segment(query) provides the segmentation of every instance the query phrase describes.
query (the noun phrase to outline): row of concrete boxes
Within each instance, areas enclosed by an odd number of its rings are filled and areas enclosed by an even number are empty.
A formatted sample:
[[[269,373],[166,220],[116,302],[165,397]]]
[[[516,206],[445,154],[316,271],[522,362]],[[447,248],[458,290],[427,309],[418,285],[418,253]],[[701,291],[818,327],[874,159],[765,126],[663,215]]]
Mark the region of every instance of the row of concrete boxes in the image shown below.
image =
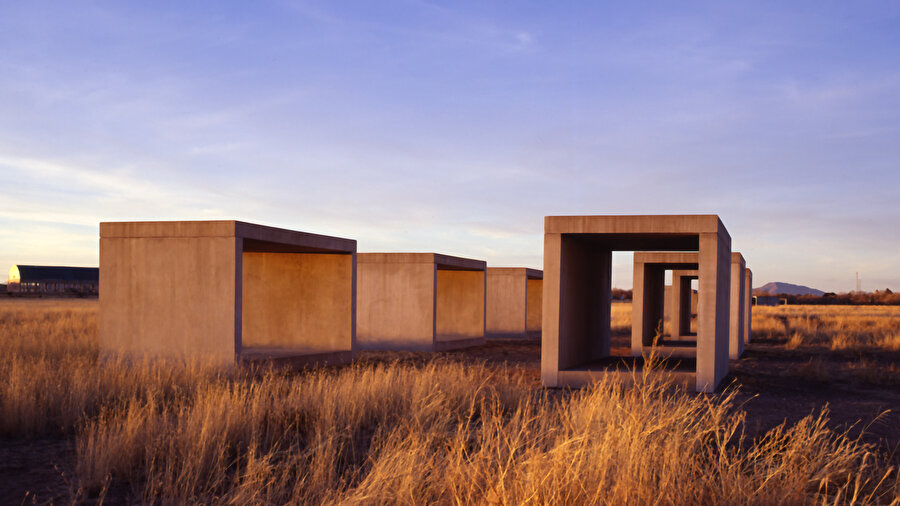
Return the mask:
[[[583,386],[603,374],[631,374],[621,357],[611,356],[610,333],[612,251],[634,251],[631,357],[645,356],[652,349],[661,356],[679,358],[668,373],[699,391],[713,391],[728,371],[729,358],[738,359],[750,337],[750,272],[740,254],[731,252],[731,238],[717,215],[681,215],[677,216],[550,216],[545,218],[544,271],[524,268],[488,268],[484,261],[430,253],[356,253],[356,241],[235,221],[113,222],[100,224],[100,343],[102,351],[142,356],[191,356],[223,364],[260,361],[286,361],[300,366],[350,363],[356,350],[404,350],[437,351],[481,345],[486,338],[541,336],[541,369],[544,386]],[[671,271],[672,285],[665,287],[665,271]],[[641,370],[641,360],[631,360],[631,366]]]

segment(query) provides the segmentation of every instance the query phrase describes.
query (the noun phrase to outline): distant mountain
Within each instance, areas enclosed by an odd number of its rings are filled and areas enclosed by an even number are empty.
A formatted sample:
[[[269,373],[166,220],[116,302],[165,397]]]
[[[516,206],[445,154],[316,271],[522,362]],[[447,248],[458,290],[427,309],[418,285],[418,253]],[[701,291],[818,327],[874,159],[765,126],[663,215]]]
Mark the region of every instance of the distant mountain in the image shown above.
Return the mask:
[[[823,291],[804,286],[781,282],[770,282],[758,288],[753,289],[753,295],[778,295],[782,294],[793,295],[809,295],[820,296],[825,295]]]

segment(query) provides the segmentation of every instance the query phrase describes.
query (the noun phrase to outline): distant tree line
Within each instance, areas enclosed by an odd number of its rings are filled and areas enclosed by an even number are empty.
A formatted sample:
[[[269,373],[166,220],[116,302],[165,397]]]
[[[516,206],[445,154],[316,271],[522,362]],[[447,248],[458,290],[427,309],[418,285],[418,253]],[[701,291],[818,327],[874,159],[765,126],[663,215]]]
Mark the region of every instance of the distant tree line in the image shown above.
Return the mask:
[[[616,288],[612,288],[611,292],[611,296],[613,300],[632,300],[632,290],[625,290]]]
[[[877,290],[873,292],[854,292],[840,293],[828,292],[821,296],[813,295],[794,295],[780,294],[779,297],[787,299],[788,304],[815,305],[900,305],[900,293],[895,293],[887,288],[881,291]]]

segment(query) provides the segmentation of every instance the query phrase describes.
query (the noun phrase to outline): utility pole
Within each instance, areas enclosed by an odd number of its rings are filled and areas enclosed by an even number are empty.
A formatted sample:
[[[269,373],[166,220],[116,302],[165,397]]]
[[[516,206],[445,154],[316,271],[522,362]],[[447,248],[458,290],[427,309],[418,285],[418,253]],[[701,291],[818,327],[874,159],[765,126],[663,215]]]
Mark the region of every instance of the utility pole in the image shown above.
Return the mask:
[[[860,292],[861,291],[859,274],[857,270],[856,275],[856,292]]]

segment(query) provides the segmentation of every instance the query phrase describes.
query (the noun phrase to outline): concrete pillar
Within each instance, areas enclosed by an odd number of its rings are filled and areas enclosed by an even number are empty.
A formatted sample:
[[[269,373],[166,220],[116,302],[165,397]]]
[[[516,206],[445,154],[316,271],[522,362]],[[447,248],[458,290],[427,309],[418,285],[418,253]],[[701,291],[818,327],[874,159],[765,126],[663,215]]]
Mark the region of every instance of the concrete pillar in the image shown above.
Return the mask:
[[[750,344],[752,333],[752,272],[748,267],[745,271],[744,298],[744,344]]]
[[[665,269],[659,266],[635,262],[633,274],[632,319],[632,356],[642,356],[644,346],[651,346],[657,338],[661,338],[663,317],[664,291],[664,283]]]
[[[730,272],[731,240],[720,224],[720,231],[716,233],[701,233],[699,239],[699,273],[697,339],[696,386],[698,391],[713,391],[728,371],[729,346],[728,342],[729,330]]]
[[[745,292],[745,272],[746,266],[745,261],[740,253],[732,252],[731,257],[730,322],[729,333],[729,358],[734,360],[739,359],[743,352],[745,320],[745,304],[744,300]]]

